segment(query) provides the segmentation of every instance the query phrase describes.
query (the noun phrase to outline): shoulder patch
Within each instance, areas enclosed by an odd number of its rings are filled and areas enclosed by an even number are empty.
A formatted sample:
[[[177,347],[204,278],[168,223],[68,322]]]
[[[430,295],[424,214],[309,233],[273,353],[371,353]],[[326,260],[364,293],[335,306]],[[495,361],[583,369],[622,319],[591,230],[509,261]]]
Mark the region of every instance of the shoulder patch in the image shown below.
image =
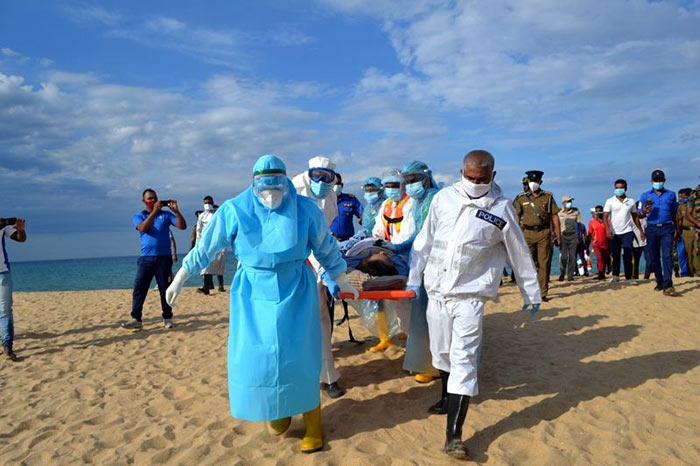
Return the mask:
[[[487,212],[483,210],[478,210],[476,216],[476,217],[485,221],[492,224],[501,230],[503,230],[507,223],[505,220],[491,213]]]

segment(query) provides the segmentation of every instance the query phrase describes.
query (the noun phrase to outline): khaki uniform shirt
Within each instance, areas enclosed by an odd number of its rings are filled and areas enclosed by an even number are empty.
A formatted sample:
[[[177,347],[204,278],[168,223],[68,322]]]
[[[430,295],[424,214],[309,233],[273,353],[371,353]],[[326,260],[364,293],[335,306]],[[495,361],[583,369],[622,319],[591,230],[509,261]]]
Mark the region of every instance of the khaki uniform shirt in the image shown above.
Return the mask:
[[[543,227],[549,225],[553,216],[560,211],[553,196],[550,192],[542,190],[538,195],[533,194],[527,195],[523,192],[518,195],[513,202],[516,214],[519,219],[521,227]],[[530,198],[539,211],[540,216],[537,215],[530,202]]]
[[[579,209],[570,209],[567,213],[563,210],[559,210],[557,214],[559,217],[561,225],[561,235],[572,236],[576,235],[577,231],[577,223],[583,223],[581,215]]]

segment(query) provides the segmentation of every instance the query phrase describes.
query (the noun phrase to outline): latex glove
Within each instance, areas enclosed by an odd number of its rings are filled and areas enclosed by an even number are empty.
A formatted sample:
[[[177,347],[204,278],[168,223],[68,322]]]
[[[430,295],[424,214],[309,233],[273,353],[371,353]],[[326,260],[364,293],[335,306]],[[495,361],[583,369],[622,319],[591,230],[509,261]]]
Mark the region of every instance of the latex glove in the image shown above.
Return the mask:
[[[415,293],[415,298],[411,298],[411,300],[419,300],[421,297],[421,288],[422,287],[413,285],[411,286],[407,286],[406,289],[408,291],[414,291]]]
[[[540,307],[540,303],[536,303],[538,304],[533,304],[531,309],[530,312],[530,317],[535,317],[536,313],[539,311]],[[530,307],[530,305],[528,304],[524,304],[521,310],[526,313]]]
[[[176,302],[181,292],[183,286],[190,276],[190,274],[182,266],[175,276],[172,282],[166,291],[166,301],[171,307],[175,307]]]
[[[353,294],[355,300],[359,298],[359,291],[349,282],[345,273],[344,273],[333,279],[328,276],[325,280],[327,286],[329,290],[335,299],[339,299],[339,295],[341,292],[345,293],[349,293]]]

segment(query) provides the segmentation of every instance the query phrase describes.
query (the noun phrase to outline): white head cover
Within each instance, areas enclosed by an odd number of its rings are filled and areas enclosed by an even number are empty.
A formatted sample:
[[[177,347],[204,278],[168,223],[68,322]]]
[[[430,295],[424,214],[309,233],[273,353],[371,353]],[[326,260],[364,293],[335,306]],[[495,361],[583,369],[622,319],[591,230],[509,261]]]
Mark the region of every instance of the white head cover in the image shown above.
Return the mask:
[[[317,168],[326,168],[331,170],[335,170],[336,166],[334,162],[332,162],[329,158],[321,156],[317,156],[310,159],[308,163],[310,169]]]

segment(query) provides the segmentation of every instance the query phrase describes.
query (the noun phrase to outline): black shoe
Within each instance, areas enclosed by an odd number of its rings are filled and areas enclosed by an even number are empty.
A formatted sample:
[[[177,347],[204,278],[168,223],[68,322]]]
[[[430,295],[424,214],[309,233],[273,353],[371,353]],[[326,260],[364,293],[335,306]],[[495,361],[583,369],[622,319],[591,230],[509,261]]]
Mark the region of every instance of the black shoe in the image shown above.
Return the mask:
[[[120,324],[122,328],[132,330],[140,330],[144,327],[143,326],[142,322],[135,319],[132,319],[131,321]]]
[[[330,384],[323,384],[323,387],[330,398],[336,399],[342,397],[347,391],[337,383],[339,382],[334,382]]]
[[[547,302],[551,299],[546,296],[543,296],[542,299],[543,302]]]
[[[225,292],[225,288],[222,286],[221,285],[218,289],[219,292]]]
[[[465,395],[448,394],[448,406],[447,419],[446,440],[443,452],[456,459],[467,459],[469,455],[468,449],[461,439],[462,435],[462,429],[468,409],[470,397]]]
[[[19,361],[19,359],[12,349],[7,347],[3,347],[3,353],[7,359],[11,360],[11,361],[15,362]]]
[[[654,289],[654,291],[663,291],[663,287],[661,285],[657,284]]]
[[[201,287],[203,288],[197,288],[197,292],[205,295],[209,295],[210,293],[208,288],[207,288]]]
[[[428,413],[433,414],[442,415],[447,414],[448,397],[447,392],[447,387],[449,376],[449,372],[439,370],[441,380],[442,384],[442,388],[441,399],[436,403],[428,408]]]
[[[558,281],[563,282],[565,280],[565,276],[564,275],[560,275],[558,278]]]

